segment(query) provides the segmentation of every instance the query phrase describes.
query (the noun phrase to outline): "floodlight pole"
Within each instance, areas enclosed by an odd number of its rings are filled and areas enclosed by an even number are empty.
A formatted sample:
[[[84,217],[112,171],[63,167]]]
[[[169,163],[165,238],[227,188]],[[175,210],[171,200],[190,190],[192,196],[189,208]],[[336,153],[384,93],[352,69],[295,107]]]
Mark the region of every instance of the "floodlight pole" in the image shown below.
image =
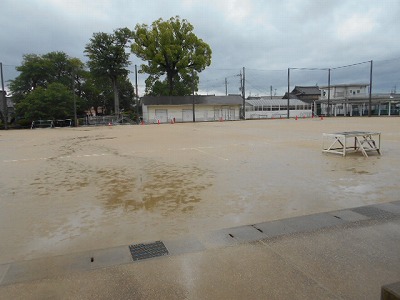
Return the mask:
[[[370,63],[370,80],[369,97],[369,104],[368,113],[368,117],[371,117],[372,101],[372,82],[373,66],[373,60],[371,60]]]
[[[288,79],[287,92],[287,117],[289,120],[289,116],[290,110],[289,112],[290,98],[290,68],[288,68],[288,77],[287,81]]]

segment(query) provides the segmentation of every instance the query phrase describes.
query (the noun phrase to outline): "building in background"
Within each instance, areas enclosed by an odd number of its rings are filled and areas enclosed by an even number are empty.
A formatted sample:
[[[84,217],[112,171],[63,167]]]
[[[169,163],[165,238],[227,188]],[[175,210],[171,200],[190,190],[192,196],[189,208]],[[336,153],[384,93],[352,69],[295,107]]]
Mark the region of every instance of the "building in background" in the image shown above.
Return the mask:
[[[281,118],[287,118],[288,110],[288,100],[283,98],[282,96],[265,96],[261,97],[249,97],[246,101],[245,119],[253,119],[272,118],[276,119]],[[292,118],[299,117],[299,118],[312,116],[312,104],[308,103],[294,97],[293,99],[291,95],[289,103],[289,117]]]
[[[369,84],[357,83],[355,84],[342,84],[320,87],[321,93],[319,100],[316,101],[318,109],[315,114],[327,115],[336,116],[365,116],[369,114]],[[389,115],[387,116],[399,115],[400,98],[400,94],[391,93],[371,94],[371,115]]]
[[[4,92],[0,90],[0,116],[2,122],[4,119],[4,114],[8,115],[7,116],[7,122],[10,123],[14,114],[14,104],[11,96],[7,96],[7,92],[5,90]]]
[[[242,97],[238,95],[219,96],[209,95],[196,95],[194,96],[146,96],[142,97],[143,121],[146,123],[159,123],[182,122],[200,122],[230,120],[239,120],[243,101]]]

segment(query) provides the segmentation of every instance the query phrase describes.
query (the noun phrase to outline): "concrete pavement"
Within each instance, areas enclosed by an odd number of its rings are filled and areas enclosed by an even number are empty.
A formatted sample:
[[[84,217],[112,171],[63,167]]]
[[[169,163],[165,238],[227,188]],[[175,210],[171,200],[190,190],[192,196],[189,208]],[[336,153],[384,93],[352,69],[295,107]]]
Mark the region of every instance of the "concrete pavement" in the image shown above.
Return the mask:
[[[400,201],[336,211],[218,230],[197,236],[184,237],[179,240],[162,241],[168,255],[134,261],[128,245],[110,248],[16,262],[0,265],[0,299],[379,299],[382,285],[400,281]],[[144,246],[152,243],[144,242]]]

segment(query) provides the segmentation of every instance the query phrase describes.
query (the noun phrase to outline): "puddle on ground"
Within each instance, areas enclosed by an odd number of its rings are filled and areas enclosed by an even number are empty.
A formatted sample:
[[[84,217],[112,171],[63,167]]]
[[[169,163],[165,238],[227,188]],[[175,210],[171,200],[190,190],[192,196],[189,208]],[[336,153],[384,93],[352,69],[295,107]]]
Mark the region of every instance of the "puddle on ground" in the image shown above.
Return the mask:
[[[127,170],[107,169],[101,169],[96,172],[101,179],[97,184],[100,185],[100,197],[104,202],[105,208],[109,210],[118,209],[122,208],[125,211],[131,211],[144,210],[153,211],[158,210],[164,215],[177,211],[186,212],[192,211],[195,204],[201,201],[201,192],[208,188],[212,185],[212,177],[207,171],[194,166],[179,167],[162,163],[153,163],[133,173]]]
[[[358,170],[355,168],[350,168],[345,170],[353,173],[356,174],[362,174],[360,175],[365,174],[371,174],[370,172],[363,170]]]

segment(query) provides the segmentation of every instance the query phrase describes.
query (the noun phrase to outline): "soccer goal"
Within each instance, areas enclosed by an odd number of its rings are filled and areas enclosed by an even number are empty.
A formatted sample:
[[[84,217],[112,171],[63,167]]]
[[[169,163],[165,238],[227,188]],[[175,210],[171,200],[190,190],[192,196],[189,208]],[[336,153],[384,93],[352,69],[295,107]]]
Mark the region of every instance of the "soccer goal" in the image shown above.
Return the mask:
[[[31,129],[40,128],[54,128],[54,121],[52,120],[35,120],[37,121],[33,121],[32,120]]]

